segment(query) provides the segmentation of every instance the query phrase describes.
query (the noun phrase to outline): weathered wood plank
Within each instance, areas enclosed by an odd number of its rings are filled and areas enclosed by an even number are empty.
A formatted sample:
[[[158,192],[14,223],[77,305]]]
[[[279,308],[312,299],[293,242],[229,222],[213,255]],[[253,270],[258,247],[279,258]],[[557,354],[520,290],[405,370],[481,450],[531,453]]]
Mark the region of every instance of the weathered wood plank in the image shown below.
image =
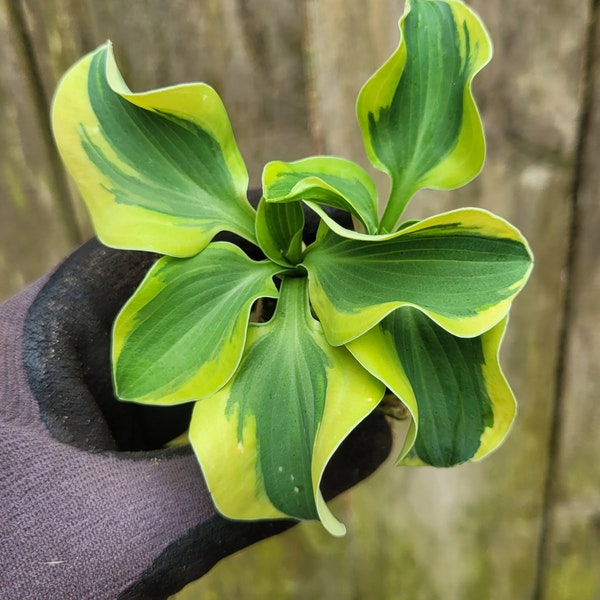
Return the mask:
[[[590,73],[582,131],[583,135],[579,185],[573,231],[574,235],[565,345],[565,358],[560,410],[557,415],[556,463],[552,472],[551,501],[546,561],[543,565],[544,599],[559,600],[570,598],[593,600],[600,596],[600,286],[600,205],[599,201],[600,177],[598,158],[600,151],[600,30],[598,26],[598,3],[596,7],[590,30]]]
[[[424,193],[410,210],[416,217],[467,204],[488,207],[518,225],[531,241],[538,265],[524,294],[517,301],[503,353],[505,370],[520,402],[520,416],[507,445],[485,462],[447,471],[382,468],[376,476],[337,504],[351,532],[345,541],[329,540],[316,528],[306,526],[220,565],[198,588],[211,597],[260,598],[274,593],[283,598],[318,597],[355,598],[480,599],[531,598],[535,591],[537,560],[558,352],[562,299],[561,271],[567,252],[569,203],[575,155],[583,42],[587,16],[576,0],[542,6],[518,2],[473,2],[489,27],[496,49],[496,59],[477,80],[476,89],[488,133],[489,151],[486,169],[479,179],[457,193]],[[311,62],[312,106],[311,122],[322,151],[352,158],[366,165],[354,112],[355,97],[365,78],[396,45],[398,5],[374,2],[349,5],[338,0],[307,2]],[[262,581],[254,594],[256,575],[244,575],[247,562],[255,572],[267,569],[272,586]],[[294,546],[294,558],[290,561],[288,545]],[[372,23],[376,13],[384,25]],[[235,573],[235,582],[225,575]]]
[[[0,37],[2,48],[2,61],[0,65],[0,102],[2,107],[3,121],[0,131],[0,301],[18,290],[58,262],[78,240],[79,232],[72,215],[64,179],[54,170],[57,161],[51,148],[47,119],[38,95],[39,90],[26,43],[19,29],[18,17],[4,0],[0,4]]]

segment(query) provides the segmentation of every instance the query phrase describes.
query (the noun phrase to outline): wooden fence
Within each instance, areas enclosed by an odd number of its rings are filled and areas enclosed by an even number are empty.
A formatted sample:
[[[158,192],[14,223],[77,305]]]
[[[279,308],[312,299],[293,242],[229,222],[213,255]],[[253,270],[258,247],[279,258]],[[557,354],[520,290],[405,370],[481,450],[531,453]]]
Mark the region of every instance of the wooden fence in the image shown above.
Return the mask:
[[[538,262],[530,282],[516,302],[503,352],[503,365],[520,403],[520,417],[507,443],[487,461],[450,470],[395,468],[390,464],[335,503],[335,510],[348,525],[349,535],[343,540],[329,539],[317,525],[307,524],[223,561],[207,577],[177,598],[296,599],[302,598],[448,600],[591,600],[600,598],[600,207],[600,41],[598,0],[473,0],[495,42],[495,59],[477,79],[475,89],[487,130],[488,158],[484,172],[475,182],[453,193],[426,193],[412,203],[416,217],[468,204],[489,208],[517,225],[529,239]],[[49,131],[49,103],[59,77],[75,60],[110,37],[126,79],[135,91],[186,81],[204,80],[217,88],[227,107],[254,185],[259,183],[263,162],[273,159],[291,160],[315,153],[338,154],[367,166],[353,108],[359,87],[397,44],[397,22],[404,5],[397,0],[0,0],[0,299],[9,296],[52,266],[91,232],[81,204],[60,165]]]

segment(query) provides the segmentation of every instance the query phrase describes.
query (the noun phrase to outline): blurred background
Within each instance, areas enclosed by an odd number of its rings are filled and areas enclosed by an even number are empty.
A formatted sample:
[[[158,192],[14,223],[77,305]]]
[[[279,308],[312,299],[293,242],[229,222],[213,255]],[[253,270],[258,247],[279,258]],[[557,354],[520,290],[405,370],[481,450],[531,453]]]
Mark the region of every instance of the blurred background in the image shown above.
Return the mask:
[[[488,159],[480,178],[456,192],[419,193],[409,208],[415,219],[468,204],[490,209],[519,227],[529,240],[538,261],[530,282],[515,303],[501,360],[519,402],[519,418],[506,444],[489,459],[450,470],[394,468],[393,457],[374,476],[333,503],[334,512],[349,526],[346,539],[331,539],[318,524],[305,524],[223,561],[203,579],[176,596],[178,600],[296,598],[450,600],[513,599],[599,599],[600,593],[600,208],[597,196],[600,179],[600,42],[598,0],[472,0],[495,42],[495,60],[476,78],[475,90],[488,136]],[[355,115],[355,100],[360,87],[398,44],[397,22],[405,6],[400,0],[0,0],[0,301],[41,275],[92,233],[85,211],[60,163],[49,130],[49,104],[61,74],[82,55],[111,38],[123,76],[134,91],[190,81],[204,81],[215,87],[224,100],[255,187],[265,161],[298,159],[316,153],[338,154],[368,167]],[[382,198],[386,197],[387,181],[375,174]]]

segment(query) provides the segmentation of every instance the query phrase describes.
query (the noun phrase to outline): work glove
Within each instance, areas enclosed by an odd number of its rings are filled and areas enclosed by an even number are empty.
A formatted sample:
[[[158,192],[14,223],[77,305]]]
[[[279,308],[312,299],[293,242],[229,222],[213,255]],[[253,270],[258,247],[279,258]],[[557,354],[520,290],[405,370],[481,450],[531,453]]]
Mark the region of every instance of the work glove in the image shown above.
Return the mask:
[[[0,306],[0,598],[7,600],[164,599],[203,575],[221,559],[253,543],[289,528],[294,521],[241,522],[226,519],[217,513],[190,446],[165,448],[166,443],[187,429],[193,404],[164,408],[120,402],[113,395],[110,368],[110,342],[113,319],[157,257],[149,253],[108,249],[93,238],[68,257],[57,269]],[[333,457],[325,473],[322,488],[326,499],[334,496],[368,476],[390,454],[391,434],[383,416],[374,412],[347,439]],[[220,238],[235,241],[257,259],[257,249],[227,234]],[[314,238],[316,222],[313,214],[305,235],[306,242]]]

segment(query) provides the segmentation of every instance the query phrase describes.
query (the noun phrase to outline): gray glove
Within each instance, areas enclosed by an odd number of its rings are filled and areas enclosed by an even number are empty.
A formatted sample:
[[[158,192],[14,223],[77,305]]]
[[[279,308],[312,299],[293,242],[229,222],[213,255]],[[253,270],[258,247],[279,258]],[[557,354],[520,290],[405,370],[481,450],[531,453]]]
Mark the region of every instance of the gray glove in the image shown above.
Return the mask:
[[[113,319],[156,257],[147,253],[110,250],[93,239],[74,253],[54,272],[0,306],[0,505],[3,517],[0,532],[0,597],[7,600],[160,599],[171,595],[206,572],[222,558],[257,541],[287,529],[294,522],[233,522],[216,513],[195,458],[189,448],[163,449],[163,444],[186,429],[192,405],[169,408],[151,407],[119,402],[113,397],[109,363],[110,333]],[[324,496],[333,497],[369,475],[388,455],[391,443],[390,429],[382,416],[374,413],[347,439],[331,461],[324,478]]]

